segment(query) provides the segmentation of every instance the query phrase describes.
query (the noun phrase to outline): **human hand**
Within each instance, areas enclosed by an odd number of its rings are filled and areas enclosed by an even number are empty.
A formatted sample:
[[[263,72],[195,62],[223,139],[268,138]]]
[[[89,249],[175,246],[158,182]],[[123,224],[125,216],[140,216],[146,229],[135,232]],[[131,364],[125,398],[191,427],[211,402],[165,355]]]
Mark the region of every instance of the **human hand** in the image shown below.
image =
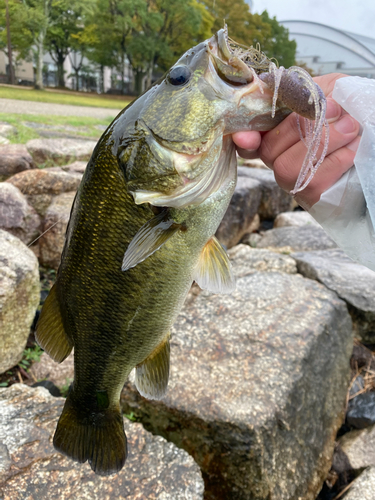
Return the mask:
[[[309,208],[319,201],[321,194],[334,184],[352,166],[360,139],[359,135],[360,127],[357,121],[345,112],[331,97],[336,80],[348,75],[335,73],[314,78],[315,82],[321,87],[327,98],[327,110],[326,117],[328,121],[330,130],[330,139],[326,157],[308,186],[296,195],[297,202],[305,208]],[[306,147],[301,141],[297,126],[296,117],[293,112],[276,127],[270,131],[262,135],[258,132],[239,132],[233,135],[233,139],[237,146],[239,155],[245,158],[261,158],[265,164],[274,170],[276,180],[281,187],[288,191],[293,189],[302,165],[306,152]],[[319,157],[323,147],[323,142],[316,156]]]

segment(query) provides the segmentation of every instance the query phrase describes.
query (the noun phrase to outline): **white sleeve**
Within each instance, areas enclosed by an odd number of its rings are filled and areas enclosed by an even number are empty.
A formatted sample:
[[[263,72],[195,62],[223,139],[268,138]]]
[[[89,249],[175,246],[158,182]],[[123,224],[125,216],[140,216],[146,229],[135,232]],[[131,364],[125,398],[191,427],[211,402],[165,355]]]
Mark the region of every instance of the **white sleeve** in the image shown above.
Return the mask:
[[[348,77],[337,80],[334,88],[333,97],[339,104],[361,124],[363,131],[359,147],[354,160],[355,165],[329,189],[323,193],[319,201],[308,211],[345,252],[353,259],[375,271],[375,143],[375,81],[358,77]]]

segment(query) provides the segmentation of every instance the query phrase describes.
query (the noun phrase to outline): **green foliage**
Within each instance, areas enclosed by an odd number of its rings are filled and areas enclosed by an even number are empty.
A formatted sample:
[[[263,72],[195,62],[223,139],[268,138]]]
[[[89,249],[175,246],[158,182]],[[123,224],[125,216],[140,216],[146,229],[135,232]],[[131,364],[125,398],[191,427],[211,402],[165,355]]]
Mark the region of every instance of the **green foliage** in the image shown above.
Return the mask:
[[[271,26],[271,35],[265,39],[263,43],[262,49],[268,57],[275,58],[278,62],[279,66],[283,66],[287,68],[295,64],[296,44],[295,40],[289,40],[289,30],[277,22],[276,17],[270,18],[266,10],[261,15],[263,22]]]
[[[65,398],[68,396],[71,383],[72,383],[72,380],[68,378],[67,377],[65,384],[60,388],[61,396]]]
[[[124,412],[123,416],[129,420],[133,422],[140,422],[140,418],[136,416],[133,412],[128,413],[130,414],[125,414]]]
[[[43,352],[43,350],[37,345],[33,346],[35,347],[30,348],[26,348],[23,353],[23,357],[19,364],[23,369],[28,370],[28,369],[33,362],[38,362]]]

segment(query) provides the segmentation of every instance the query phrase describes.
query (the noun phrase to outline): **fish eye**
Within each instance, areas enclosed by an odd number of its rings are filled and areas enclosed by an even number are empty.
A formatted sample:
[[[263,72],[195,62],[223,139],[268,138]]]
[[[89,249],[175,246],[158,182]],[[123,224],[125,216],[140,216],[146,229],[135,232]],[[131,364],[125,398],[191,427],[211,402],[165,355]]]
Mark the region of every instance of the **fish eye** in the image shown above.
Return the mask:
[[[186,84],[190,79],[191,75],[191,73],[190,69],[186,66],[178,66],[172,68],[168,76],[168,79],[171,84],[175,86],[178,86]]]

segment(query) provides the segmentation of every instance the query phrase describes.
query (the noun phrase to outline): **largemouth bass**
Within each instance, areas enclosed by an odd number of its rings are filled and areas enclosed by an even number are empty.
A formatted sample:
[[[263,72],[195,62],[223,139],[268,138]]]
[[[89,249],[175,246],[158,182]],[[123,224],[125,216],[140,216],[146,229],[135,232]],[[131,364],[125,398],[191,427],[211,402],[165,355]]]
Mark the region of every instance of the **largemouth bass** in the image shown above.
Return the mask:
[[[55,448],[78,462],[88,461],[96,474],[107,475],[119,471],[125,463],[127,448],[118,398],[131,369],[136,368],[136,385],[142,396],[159,399],[166,391],[169,373],[169,333],[194,280],[203,288],[216,292],[230,293],[234,284],[227,255],[214,235],[227,209],[236,184],[236,155],[231,133],[242,130],[270,130],[295,108],[311,118],[316,114],[312,90],[297,81],[296,100],[288,90],[288,82],[258,50],[242,48],[229,41],[225,29],[185,53],[163,79],[119,114],[100,139],[89,162],[73,206],[57,280],[44,305],[37,327],[36,337],[40,346],[56,361],[62,362],[74,348],[74,379],[54,436]],[[276,99],[279,86],[283,98]]]

